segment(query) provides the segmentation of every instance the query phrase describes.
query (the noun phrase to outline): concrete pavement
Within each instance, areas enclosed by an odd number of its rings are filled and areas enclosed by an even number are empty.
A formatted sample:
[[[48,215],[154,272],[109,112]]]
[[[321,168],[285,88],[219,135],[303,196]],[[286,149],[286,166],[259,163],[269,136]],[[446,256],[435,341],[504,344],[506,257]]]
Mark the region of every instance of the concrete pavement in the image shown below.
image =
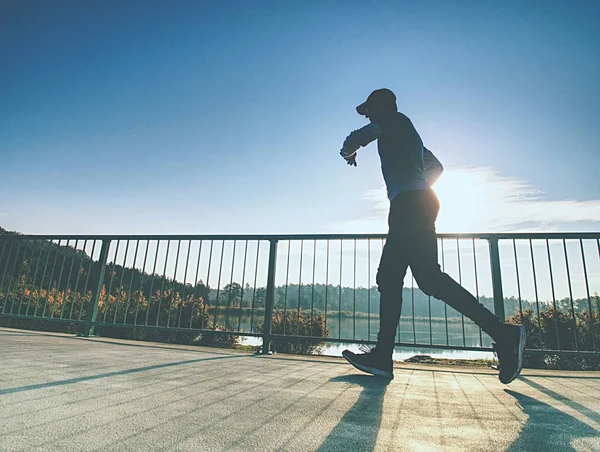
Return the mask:
[[[77,338],[69,335],[0,328],[0,451],[78,451],[82,450],[113,451],[310,451],[479,450],[484,451],[600,450],[600,372],[583,372],[524,370],[521,378],[508,386],[500,384],[494,371],[483,368],[459,368],[397,363],[393,382],[386,382],[360,373],[340,359],[281,355],[258,356],[227,350],[98,338]]]

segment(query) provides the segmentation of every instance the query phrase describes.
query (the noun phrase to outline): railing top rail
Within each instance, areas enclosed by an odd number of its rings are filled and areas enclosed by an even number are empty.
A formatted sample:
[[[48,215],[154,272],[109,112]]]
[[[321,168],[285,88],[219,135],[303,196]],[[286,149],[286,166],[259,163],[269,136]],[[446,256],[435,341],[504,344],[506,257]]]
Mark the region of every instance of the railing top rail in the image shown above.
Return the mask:
[[[68,235],[64,234],[56,235],[42,235],[0,234],[0,239],[15,240],[23,239],[60,240],[189,240],[263,240],[267,241],[278,240],[314,240],[359,239],[381,239],[386,238],[386,234],[380,233],[372,233],[370,234],[246,234],[242,235],[228,234],[219,234],[215,235],[205,234],[200,235],[194,234],[168,235],[170,234],[138,235]],[[600,232],[542,232],[538,233],[439,233],[438,238],[492,239],[600,239]]]

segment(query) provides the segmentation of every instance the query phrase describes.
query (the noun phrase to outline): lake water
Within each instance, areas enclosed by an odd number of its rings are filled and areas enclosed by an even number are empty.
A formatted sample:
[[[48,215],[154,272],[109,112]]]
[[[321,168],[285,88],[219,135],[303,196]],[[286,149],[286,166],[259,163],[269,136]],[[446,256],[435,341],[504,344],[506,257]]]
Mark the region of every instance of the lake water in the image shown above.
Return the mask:
[[[476,347],[491,347],[491,338],[484,333],[480,334],[479,328],[467,318],[464,323],[459,319],[451,319],[447,323],[443,320],[430,322],[426,319],[417,319],[413,322],[412,318],[402,318],[399,327],[398,342],[416,344],[405,347],[397,347],[393,358],[397,360],[403,360],[418,354],[428,355],[439,358],[460,359],[492,359],[492,353],[484,351],[457,350],[425,347],[419,345],[442,345]],[[377,340],[378,324],[378,316],[352,318],[334,315],[326,320],[330,338],[338,338],[339,342],[329,342],[324,345],[322,355],[339,356],[345,348],[357,352],[360,345],[344,342],[348,340]],[[226,324],[229,329],[241,331],[247,332],[252,331],[256,332],[256,326],[257,320],[263,322],[262,314],[255,314],[254,318],[246,313],[226,318],[224,314],[219,313],[216,320],[221,326]],[[253,337],[240,337],[241,343],[248,345],[262,345],[262,339]]]

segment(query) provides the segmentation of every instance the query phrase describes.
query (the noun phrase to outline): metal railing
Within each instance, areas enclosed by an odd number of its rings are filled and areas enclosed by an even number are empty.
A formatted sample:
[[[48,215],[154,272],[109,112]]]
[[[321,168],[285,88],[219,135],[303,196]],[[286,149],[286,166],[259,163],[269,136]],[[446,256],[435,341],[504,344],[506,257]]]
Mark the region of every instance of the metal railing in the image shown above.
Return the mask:
[[[117,330],[153,331],[180,334],[247,336],[261,338],[263,353],[268,352],[273,341],[306,341],[354,343],[374,343],[379,325],[379,299],[374,279],[386,235],[354,235],[148,236],[33,236],[0,234],[0,320],[10,318],[52,323],[67,322],[84,335]],[[600,233],[554,233],[550,234],[439,234],[439,264],[501,319],[523,323],[529,327],[528,351],[599,355],[600,315]],[[427,296],[417,288],[410,270],[405,279],[403,311],[396,338],[398,345],[473,350],[491,350],[491,339],[469,320],[440,301]]]

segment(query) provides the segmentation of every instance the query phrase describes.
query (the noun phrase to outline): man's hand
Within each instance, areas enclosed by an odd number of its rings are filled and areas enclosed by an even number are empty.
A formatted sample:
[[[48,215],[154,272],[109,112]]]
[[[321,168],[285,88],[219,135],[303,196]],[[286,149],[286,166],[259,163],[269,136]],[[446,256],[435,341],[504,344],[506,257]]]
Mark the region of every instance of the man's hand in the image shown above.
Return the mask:
[[[355,166],[356,168],[357,164],[356,159],[356,154],[351,155],[353,156],[348,157],[344,157],[348,165]]]

